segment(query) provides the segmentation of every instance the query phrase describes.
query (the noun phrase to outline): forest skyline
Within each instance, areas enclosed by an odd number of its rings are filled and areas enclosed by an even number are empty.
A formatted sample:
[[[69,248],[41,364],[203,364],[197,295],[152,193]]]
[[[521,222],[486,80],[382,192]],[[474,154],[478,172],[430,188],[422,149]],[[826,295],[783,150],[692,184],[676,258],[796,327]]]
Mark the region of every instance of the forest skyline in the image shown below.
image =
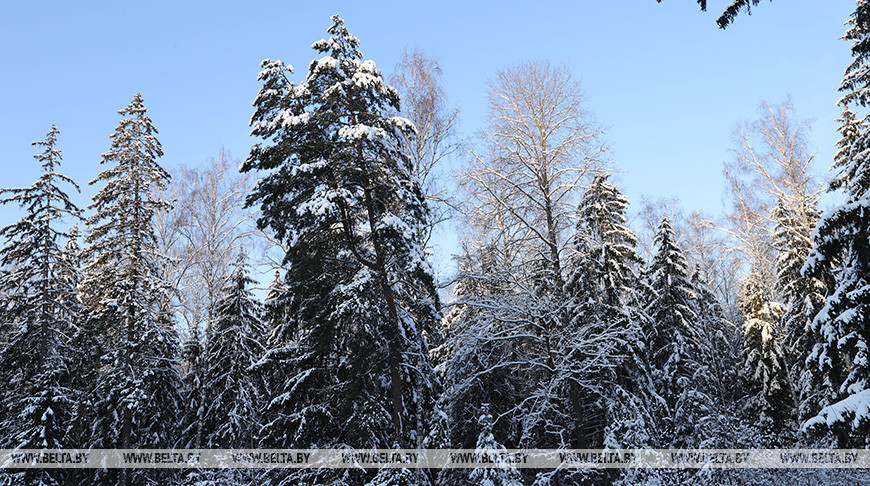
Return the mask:
[[[711,1],[708,13],[699,12],[693,2],[557,4],[530,13],[511,6],[495,11],[486,3],[475,7],[443,5],[434,15],[466,10],[453,35],[445,36],[436,20],[418,20],[412,32],[406,28],[424,7],[369,10],[347,3],[322,6],[261,2],[248,9],[221,3],[205,11],[192,3],[172,12],[141,1],[84,10],[61,5],[38,12],[24,4],[13,5],[8,18],[18,20],[0,35],[7,45],[19,45],[0,54],[11,75],[0,81],[4,109],[0,121],[5,187],[27,186],[35,175],[30,142],[41,138],[53,122],[57,125],[67,173],[82,184],[83,194],[70,196],[84,207],[95,189],[85,184],[99,172],[99,155],[106,150],[115,114],[138,91],[144,95],[166,151],[163,166],[203,167],[222,150],[243,161],[254,141],[247,126],[260,59],[280,58],[301,69],[313,58],[307,45],[323,33],[329,15],[339,10],[365,43],[363,51],[388,76],[394,72],[404,50],[417,48],[437,61],[448,105],[459,110],[457,137],[472,145],[486,121],[485,88],[497,70],[524,60],[543,60],[566,65],[580,82],[586,106],[603,129],[617,173],[614,177],[638,209],[642,199],[677,198],[686,212],[699,211],[715,217],[727,209],[722,164],[732,159],[733,133],[741,123],[758,118],[761,103],[777,104],[791,98],[797,118],[814,122],[808,138],[816,157],[814,175],[825,180],[836,140],[838,70],[849,60],[847,44],[837,39],[850,12],[850,2],[819,10],[810,1],[759,7],[723,32],[714,24],[718,5]],[[303,21],[284,36],[268,29],[253,36],[258,9],[285,10],[288,17]],[[111,40],[123,37],[122,17],[135,31],[161,26],[153,45],[136,47]],[[452,271],[450,255],[460,250],[451,228],[443,232],[437,264],[445,276]],[[49,83],[32,66],[40,58],[63,71],[63,84]],[[459,171],[469,160],[464,152],[448,159],[445,172]],[[9,223],[18,215],[8,206],[0,215],[0,225]],[[548,25],[548,21],[577,24],[572,30]],[[627,35],[613,37],[615,26]],[[481,47],[487,56],[474,54]]]

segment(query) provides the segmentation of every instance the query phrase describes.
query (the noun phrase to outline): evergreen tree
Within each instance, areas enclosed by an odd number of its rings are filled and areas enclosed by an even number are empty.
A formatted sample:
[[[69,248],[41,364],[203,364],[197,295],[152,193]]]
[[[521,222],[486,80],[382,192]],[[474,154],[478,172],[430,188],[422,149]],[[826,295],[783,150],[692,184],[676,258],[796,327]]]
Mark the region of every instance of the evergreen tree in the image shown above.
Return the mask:
[[[57,277],[67,291],[58,296],[57,304],[65,314],[67,319],[74,324],[65,338],[74,352],[69,357],[69,375],[74,381],[74,389],[79,390],[67,431],[68,436],[75,447],[82,448],[87,447],[90,441],[92,413],[92,391],[95,386],[98,373],[98,336],[91,335],[82,323],[85,316],[81,288],[82,274],[81,249],[79,245],[79,229],[75,225],[70,231],[70,237],[60,254],[56,266]],[[91,470],[76,470],[71,472],[73,482],[88,480]]]
[[[574,448],[627,448],[653,446],[657,433],[655,411],[661,400],[654,388],[643,336],[643,327],[648,318],[639,306],[637,291],[640,283],[636,270],[644,263],[636,251],[637,237],[627,226],[628,199],[608,179],[607,175],[597,176],[584,194],[578,207],[578,222],[573,241],[574,251],[568,265],[569,271],[566,285],[567,311],[565,331],[570,352],[576,353],[580,348],[578,339],[595,343],[587,348],[594,356],[575,354],[574,361],[591,361],[598,355],[603,356],[602,366],[594,378],[601,388],[591,393],[578,388],[577,381],[570,382],[568,389],[573,421],[578,424],[575,439],[570,445]],[[613,476],[604,471],[592,471],[600,479]]]
[[[141,95],[137,94],[129,105],[118,113],[124,117],[111,137],[113,146],[102,156],[102,163],[108,166],[91,183],[105,182],[90,206],[95,212],[88,220],[90,231],[85,241],[89,244],[83,255],[86,263],[82,284],[85,294],[87,332],[100,336],[100,371],[95,391],[92,448],[166,448],[171,446],[179,408],[179,387],[178,338],[169,308],[169,289],[160,272],[159,256],[154,251],[156,243],[152,221],[154,214],[167,208],[168,204],[155,198],[155,190],[165,187],[170,176],[156,161],[163,154],[155,130],[146,112]],[[142,484],[149,477],[166,476],[166,471],[150,472],[122,469],[118,471],[107,471],[104,478],[107,483]]]
[[[811,327],[813,319],[824,304],[826,281],[831,277],[825,267],[826,276],[801,275],[801,270],[813,248],[812,233],[820,217],[816,198],[812,197],[796,205],[779,200],[772,214],[776,224],[772,241],[777,251],[776,269],[777,273],[776,290],[786,308],[782,321],[784,350],[794,389],[796,404],[796,418],[801,422],[811,418],[823,407],[829,405],[823,394],[822,381],[814,366],[806,366],[816,340]]]
[[[470,483],[485,486],[522,486],[521,477],[516,468],[510,464],[504,467],[494,468],[480,468],[472,469],[469,475]],[[476,454],[492,454],[506,450],[504,446],[495,440],[493,433],[493,418],[487,405],[480,410],[480,416],[478,420],[480,431],[476,444]]]
[[[213,310],[214,322],[209,331],[204,352],[201,358],[202,413],[197,417],[200,423],[200,447],[212,449],[250,449],[256,447],[256,433],[260,426],[258,413],[262,407],[263,386],[248,369],[262,356],[263,348],[260,339],[264,333],[261,319],[262,309],[248,288],[255,281],[249,277],[245,260],[241,257],[220,293]],[[228,469],[204,474],[199,478],[199,484],[241,484],[250,482],[252,478],[249,471]]]
[[[845,108],[840,131],[842,136],[834,166],[839,173],[831,187],[845,191],[846,202],[821,219],[815,233],[816,248],[811,253],[804,268],[804,276],[823,274],[825,268],[835,267],[834,284],[828,289],[825,304],[815,317],[811,326],[818,339],[808,362],[823,375],[832,404],[822,409],[818,415],[805,423],[806,428],[819,431],[830,431],[840,447],[863,447],[870,432],[870,367],[868,314],[870,307],[870,190],[870,135],[866,129],[866,118],[857,124],[847,108],[856,105],[867,107],[870,97],[870,5],[860,0],[844,38],[852,41],[853,62],[847,68],[840,90],[845,93],[839,103]]]
[[[656,390],[668,404],[667,408],[663,410],[660,425],[661,445],[672,447],[692,447],[698,438],[695,427],[701,423],[702,410],[708,407],[709,398],[699,384],[698,379],[705,370],[702,364],[700,352],[700,336],[697,324],[698,318],[692,308],[696,297],[687,272],[687,263],[683,254],[675,242],[675,235],[669,220],[663,216],[656,235],[657,250],[647,271],[648,291],[644,299],[649,320],[645,331]]]
[[[34,157],[42,166],[42,176],[28,188],[2,190],[10,196],[0,199],[1,204],[16,203],[26,211],[22,220],[0,229],[0,234],[6,241],[0,252],[0,264],[5,269],[0,274],[0,288],[10,296],[4,312],[8,327],[5,345],[0,356],[0,375],[4,380],[1,407],[4,411],[0,428],[3,432],[0,447],[29,449],[70,447],[76,445],[67,432],[75,404],[80,397],[70,370],[70,363],[78,353],[65,338],[75,329],[76,310],[74,305],[76,291],[59,267],[63,259],[62,240],[73,238],[72,232],[59,230],[58,226],[64,217],[79,218],[80,211],[70,200],[59,183],[67,183],[78,191],[78,187],[72,179],[55,171],[62,159],[61,151],[56,148],[58,129],[54,125],[43,140],[32,144],[45,150]],[[46,485],[63,484],[68,471],[57,469],[30,469],[9,477],[11,484]]]
[[[203,367],[203,346],[198,327],[194,327],[182,347],[182,356],[185,366],[185,370],[181,385],[182,407],[183,411],[179,428],[182,436],[180,446],[184,448],[202,448],[202,425],[201,418],[204,411],[205,403],[202,395]]]
[[[204,364],[202,339],[199,332],[199,325],[191,326],[189,335],[182,347],[182,355],[184,372],[180,387],[180,416],[178,428],[179,438],[178,448],[197,449],[202,448],[203,438],[203,417],[206,405],[203,392],[203,370]],[[199,485],[212,478],[212,471],[205,471],[198,469],[183,471],[181,484],[188,485]]]
[[[291,295],[287,292],[282,280],[280,271],[276,270],[274,278],[268,286],[263,307],[263,319],[265,327],[264,331],[265,333],[261,342],[265,343],[269,339],[274,339],[279,336],[272,336],[273,332],[279,335],[283,332],[289,330],[284,328],[287,323],[291,321],[292,315],[290,311],[291,307]]]
[[[215,321],[208,337],[204,358],[205,423],[204,448],[251,448],[255,446],[253,433],[259,426],[256,413],[260,406],[262,387],[247,370],[262,356],[263,347],[259,340],[263,334],[260,303],[256,301],[248,287],[256,282],[249,277],[244,259],[239,260],[233,273],[222,290],[214,311]]]
[[[417,239],[429,214],[422,192],[410,174],[410,162],[399,144],[414,130],[409,121],[387,114],[399,108],[397,91],[387,85],[373,62],[362,58],[358,39],[348,32],[342,19],[334,15],[329,37],[312,45],[323,57],[311,63],[305,80],[297,86],[285,77],[293,69],[278,61],[265,60],[259,79],[265,83],[256,101],[252,133],[268,141],[255,146],[241,170],[269,170],[258,182],[248,204],[259,203],[263,214],[257,224],[270,228],[287,244],[285,284],[294,304],[294,318],[298,323],[298,341],[270,350],[256,368],[284,378],[275,390],[264,432],[265,443],[281,447],[400,446],[418,445],[428,432],[427,417],[439,388],[428,359],[428,347],[422,331],[437,335],[438,300],[431,269]],[[328,471],[300,471],[294,481],[316,481],[304,475],[337,475]]]
[[[569,302],[567,332],[575,337],[607,336],[614,341],[600,348],[611,352],[604,370],[608,376],[598,376],[608,397],[586,397],[585,402],[596,402],[602,407],[601,424],[585,424],[583,433],[587,438],[575,443],[575,447],[602,447],[620,447],[648,445],[654,426],[649,408],[659,400],[652,387],[641,325],[646,317],[638,306],[636,291],[640,282],[635,270],[643,263],[636,250],[637,238],[627,224],[628,199],[605,176],[597,176],[582,198],[578,208],[578,220],[574,241],[574,251],[566,286]],[[587,421],[596,415],[588,409],[575,411],[577,421]]]
[[[616,308],[632,300],[638,283],[636,271],[643,262],[637,251],[637,237],[627,225],[626,214],[629,202],[616,186],[608,182],[609,175],[598,175],[584,194],[578,207],[578,221],[574,241],[575,253],[577,260],[574,270],[582,269],[585,277],[592,282],[602,302]],[[578,277],[567,285],[578,285]]]
[[[79,289],[81,281],[81,250],[78,242],[79,236],[79,226],[75,225],[69,230],[67,241],[59,253],[54,266],[56,278],[60,286],[60,290],[55,298],[57,309],[63,320],[74,325],[68,331],[74,334],[80,330],[79,321],[82,311],[82,306]]]
[[[786,311],[785,306],[772,300],[771,289],[766,289],[760,277],[753,273],[744,282],[741,300],[741,307],[746,319],[743,326],[744,334],[744,347],[742,371],[745,375],[749,390],[747,402],[744,407],[747,423],[757,426],[761,434],[759,446],[770,446],[782,445],[781,441],[789,442],[794,428],[792,416],[794,402],[792,387],[789,378],[786,360],[781,344],[783,334],[779,324]]]

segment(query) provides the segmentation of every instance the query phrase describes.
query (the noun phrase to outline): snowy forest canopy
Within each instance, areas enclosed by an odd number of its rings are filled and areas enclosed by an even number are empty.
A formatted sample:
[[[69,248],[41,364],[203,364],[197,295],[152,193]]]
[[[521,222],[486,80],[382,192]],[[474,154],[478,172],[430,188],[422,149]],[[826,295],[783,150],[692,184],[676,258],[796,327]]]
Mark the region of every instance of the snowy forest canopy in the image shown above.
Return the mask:
[[[730,212],[717,218],[679,212],[667,201],[644,201],[631,228],[629,201],[612,179],[616,167],[569,68],[542,61],[522,62],[497,71],[489,84],[489,120],[476,141],[463,143],[457,136],[457,112],[446,103],[435,61],[419,51],[407,52],[395,74],[386,79],[337,15],[304,73],[279,60],[263,60],[250,127],[259,141],[238,169],[223,152],[207,169],[164,169],[161,144],[140,94],[124,109],[92,185],[99,189],[85,210],[68,196],[80,186],[59,171],[62,158],[56,126],[36,145],[40,175],[31,187],[3,190],[2,204],[19,205],[24,216],[0,232],[0,448],[480,448],[600,449],[609,448],[865,448],[870,446],[870,138],[865,107],[870,100],[870,7],[860,1],[845,34],[854,54],[840,87],[841,135],[828,188],[841,202],[828,212],[820,210],[821,182],[813,177],[806,124],[796,119],[790,102],[762,105],[760,118],[737,131],[733,160],[725,166]],[[0,484],[271,484],[390,485],[711,484],[795,482],[855,484],[864,472],[812,470],[420,470],[376,470],[32,470],[0,473]],[[430,261],[438,226],[458,220],[463,242],[447,292],[440,292]],[[454,188],[444,164],[455,159],[464,161]],[[264,267],[274,274],[261,300],[255,292]]]

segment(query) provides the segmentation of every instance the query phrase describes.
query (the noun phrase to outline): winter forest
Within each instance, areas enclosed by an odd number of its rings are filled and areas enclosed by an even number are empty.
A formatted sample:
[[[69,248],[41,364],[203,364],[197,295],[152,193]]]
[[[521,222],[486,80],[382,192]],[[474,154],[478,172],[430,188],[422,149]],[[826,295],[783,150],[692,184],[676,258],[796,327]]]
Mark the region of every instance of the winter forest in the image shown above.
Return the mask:
[[[458,111],[445,96],[434,56],[409,49],[393,72],[383,73],[337,14],[322,39],[311,44],[313,61],[261,61],[250,126],[257,143],[241,161],[222,151],[207,167],[164,166],[158,132],[139,93],[120,112],[93,180],[77,182],[63,174],[63,128],[52,125],[43,139],[34,143],[33,185],[2,189],[3,212],[14,208],[22,217],[0,229],[0,449],[346,449],[620,449],[707,449],[868,448],[870,440],[870,4],[860,0],[842,35],[853,56],[837,93],[829,94],[842,111],[834,160],[817,160],[808,141],[809,128],[790,101],[763,104],[754,121],[742,125],[724,170],[729,211],[720,215],[683,211],[667,200],[628,201],[616,180],[620,169],[570,67],[540,59],[512,64],[493,73],[486,97],[489,121],[471,141],[458,136]],[[465,485],[868,484],[864,470],[810,469],[470,469],[416,470],[384,469],[37,469],[0,471],[2,485]],[[436,276],[432,263],[437,228],[452,220],[462,242],[452,273]],[[759,0],[737,1],[718,20],[723,28]],[[85,182],[97,191],[86,208],[73,202]],[[459,161],[455,173],[444,168],[447,160]],[[821,178],[810,167],[831,168]]]

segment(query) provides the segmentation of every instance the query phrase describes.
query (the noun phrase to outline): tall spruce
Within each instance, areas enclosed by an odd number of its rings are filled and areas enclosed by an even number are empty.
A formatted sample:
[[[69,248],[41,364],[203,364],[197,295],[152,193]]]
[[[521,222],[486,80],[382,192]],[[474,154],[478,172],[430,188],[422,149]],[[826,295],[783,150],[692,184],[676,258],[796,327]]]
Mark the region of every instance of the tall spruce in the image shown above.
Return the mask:
[[[255,145],[241,170],[265,170],[248,202],[261,205],[260,228],[271,228],[279,239],[287,244],[285,285],[294,302],[294,316],[300,328],[298,341],[266,354],[262,364],[286,376],[269,408],[273,418],[264,429],[265,441],[277,446],[332,447],[347,445],[361,447],[417,446],[427,433],[426,417],[439,388],[428,359],[428,347],[421,333],[437,334],[438,303],[432,272],[418,240],[429,214],[422,191],[411,175],[411,164],[400,144],[415,130],[411,122],[388,114],[400,107],[397,91],[385,83],[374,62],[363,59],[358,39],[349,33],[342,19],[334,15],[329,38],[317,41],[312,46],[322,57],[311,62],[305,80],[296,85],[286,77],[293,69],[279,61],[264,60],[259,78],[264,84],[255,102],[252,133],[267,142]],[[301,476],[331,473],[302,470],[293,481],[314,481]],[[278,366],[275,357],[293,355]],[[362,472],[358,478],[342,480],[352,484],[364,479]]]
[[[644,263],[637,251],[637,237],[627,225],[628,198],[614,185],[609,182],[609,175],[598,175],[585,192],[578,206],[578,220],[574,241],[574,247],[579,264],[592,282],[602,302],[613,307],[619,307],[623,303],[632,301],[638,282],[637,269]]]
[[[688,275],[687,262],[676,242],[674,232],[669,219],[662,217],[655,239],[657,250],[647,270],[648,289],[644,298],[647,313],[650,317],[645,332],[656,390],[668,405],[660,413],[660,441],[662,446],[677,447],[692,447],[699,438],[694,428],[701,423],[702,410],[707,406],[709,398],[699,384],[698,379],[704,371],[700,348],[700,335],[697,325],[697,316],[693,309],[693,301],[696,297]]]
[[[95,212],[88,220],[90,231],[85,240],[89,245],[83,253],[86,263],[82,285],[87,316],[84,324],[90,332],[100,336],[101,357],[99,375],[95,391],[91,446],[99,448],[170,448],[179,408],[179,344],[169,308],[169,289],[161,274],[152,220],[156,212],[166,210],[169,205],[153,195],[168,183],[169,175],[157,162],[162,150],[140,94],[125,108],[118,112],[123,118],[111,137],[112,143],[109,151],[103,154],[101,163],[107,166],[90,184],[104,183],[89,207]],[[123,469],[106,471],[102,478],[108,484],[143,484],[149,478],[165,477],[164,471],[153,472]]]
[[[82,299],[82,251],[79,244],[79,227],[74,225],[70,232],[70,236],[61,252],[60,257],[56,265],[58,278],[69,292],[59,297],[58,304],[64,311],[69,321],[76,323],[66,338],[73,351],[69,362],[70,376],[75,382],[74,388],[81,391],[75,404],[67,433],[77,447],[86,447],[90,442],[93,396],[91,392],[95,387],[99,369],[98,336],[91,334],[83,323],[86,316]],[[75,478],[88,477],[88,471],[75,471]]]
[[[585,193],[578,207],[578,220],[566,289],[568,300],[568,332],[575,337],[607,336],[613,341],[599,348],[611,352],[599,378],[603,385],[600,396],[588,396],[580,400],[586,404],[574,411],[576,422],[583,424],[578,432],[584,435],[573,447],[621,447],[650,445],[656,428],[653,418],[652,408],[659,399],[653,390],[642,326],[647,317],[639,307],[637,291],[640,282],[637,273],[643,262],[636,250],[637,238],[627,224],[628,199],[604,176],[597,176]],[[597,416],[588,407],[600,407],[598,422],[589,419]],[[577,403],[578,391],[572,389],[572,402]]]
[[[257,413],[261,406],[263,388],[248,370],[263,354],[263,347],[260,341],[263,331],[261,304],[255,299],[249,288],[256,282],[249,276],[245,261],[241,257],[220,293],[213,315],[215,320],[207,338],[204,356],[204,369],[203,378],[205,410],[202,448],[255,448],[255,433],[259,427]]]
[[[655,412],[661,400],[654,387],[643,335],[643,328],[648,318],[640,307],[637,293],[640,283],[637,273],[643,262],[636,249],[637,237],[627,225],[628,198],[604,175],[596,177],[584,194],[578,207],[578,221],[573,241],[574,251],[567,266],[569,270],[566,286],[567,311],[565,329],[569,344],[566,349],[579,361],[591,361],[598,355],[604,355],[595,377],[600,386],[598,390],[583,390],[577,386],[579,380],[569,381],[567,389],[573,420],[577,425],[571,447],[576,448],[629,448],[655,445],[657,430]],[[587,348],[594,356],[585,356],[577,353],[581,348],[579,340],[592,341],[595,345]]]
[[[783,345],[794,391],[796,419],[801,422],[809,419],[825,406],[829,405],[823,392],[821,376],[814,366],[806,365],[816,341],[812,328],[813,319],[824,304],[827,281],[831,279],[828,267],[820,268],[826,272],[821,276],[812,275],[802,276],[801,270],[813,248],[812,235],[821,213],[817,208],[817,198],[813,196],[796,204],[788,204],[780,199],[773,211],[773,218],[776,223],[773,235],[773,244],[777,250],[776,270],[777,274],[775,289],[786,308],[782,319]]]
[[[203,339],[200,334],[198,326],[194,326],[182,346],[182,357],[184,365],[184,372],[181,385],[182,414],[179,425],[180,441],[179,445],[183,448],[200,448],[202,444],[202,415],[204,411],[205,404],[203,396]]]
[[[744,283],[741,299],[741,305],[745,320],[743,324],[744,338],[743,364],[741,368],[746,380],[748,392],[744,409],[746,422],[758,427],[760,433],[758,446],[773,446],[782,445],[781,441],[790,441],[794,430],[793,413],[794,405],[792,385],[782,344],[784,334],[780,324],[787,308],[782,304],[773,300],[772,289],[766,288],[760,276],[752,272]]]
[[[194,415],[199,443],[198,447],[212,449],[251,449],[257,446],[257,433],[261,425],[259,415],[265,390],[257,375],[248,370],[263,355],[263,346],[260,341],[264,333],[261,304],[255,299],[249,288],[256,282],[249,276],[245,257],[241,257],[232,267],[233,272],[228,277],[216,300],[215,308],[210,312],[214,320],[209,330],[204,351],[200,358],[201,376],[201,395],[196,409],[187,411]],[[255,477],[249,470],[221,470],[196,471],[196,484],[251,484]],[[187,481],[193,483],[192,476]]]
[[[828,266],[835,268],[834,280],[826,295],[825,304],[815,317],[812,326],[818,340],[810,357],[813,367],[824,376],[832,404],[822,409],[818,415],[804,423],[807,429],[831,433],[840,447],[862,447],[866,445],[870,427],[870,327],[868,321],[870,314],[870,135],[866,128],[866,116],[858,123],[848,109],[857,105],[866,107],[870,99],[870,4],[861,0],[850,20],[845,39],[852,42],[853,61],[846,70],[840,89],[844,94],[839,103],[845,109],[840,131],[842,136],[834,166],[838,173],[831,187],[845,192],[846,202],[821,218],[815,233],[816,247],[810,255],[804,270],[804,276],[819,275]]]
[[[63,258],[62,240],[74,238],[74,233],[60,229],[65,218],[74,220],[80,217],[80,211],[70,200],[61,183],[80,189],[72,179],[55,171],[62,161],[62,152],[56,147],[59,130],[54,125],[43,140],[32,143],[44,150],[34,157],[41,166],[42,174],[31,187],[1,190],[8,196],[0,200],[2,204],[15,203],[24,210],[24,218],[1,229],[0,234],[6,241],[0,252],[0,286],[10,299],[4,302],[7,329],[6,342],[0,358],[0,375],[4,382],[0,405],[3,410],[0,426],[3,432],[0,447],[28,449],[74,447],[78,445],[68,433],[76,402],[81,398],[70,365],[78,354],[67,338],[74,332],[76,324],[76,289],[60,268]],[[12,484],[45,485],[64,484],[68,471],[56,469],[30,469],[8,478]]]
[[[282,332],[290,330],[284,328],[292,319],[290,303],[291,296],[287,292],[282,279],[280,270],[276,270],[273,279],[267,287],[265,299],[263,306],[264,335],[262,341],[264,343],[270,339],[274,339],[281,336]],[[277,336],[272,336],[274,332]]]

